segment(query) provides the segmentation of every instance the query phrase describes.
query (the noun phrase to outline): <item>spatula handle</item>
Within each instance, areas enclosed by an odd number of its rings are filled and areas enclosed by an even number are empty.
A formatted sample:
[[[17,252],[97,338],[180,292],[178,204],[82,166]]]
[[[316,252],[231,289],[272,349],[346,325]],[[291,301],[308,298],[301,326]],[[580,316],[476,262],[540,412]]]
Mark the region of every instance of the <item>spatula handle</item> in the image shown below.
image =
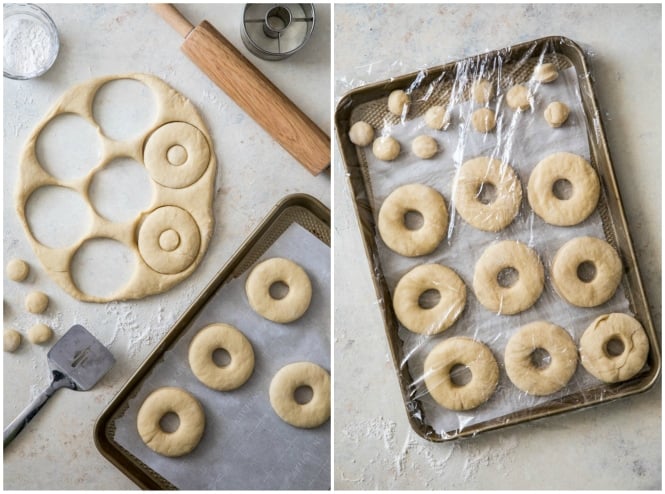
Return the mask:
[[[60,373],[54,371],[54,377],[49,387],[36,397],[31,404],[27,407],[4,429],[3,436],[3,450],[17,436],[39,411],[53,394],[59,389],[63,387],[67,387],[74,388],[73,382]]]

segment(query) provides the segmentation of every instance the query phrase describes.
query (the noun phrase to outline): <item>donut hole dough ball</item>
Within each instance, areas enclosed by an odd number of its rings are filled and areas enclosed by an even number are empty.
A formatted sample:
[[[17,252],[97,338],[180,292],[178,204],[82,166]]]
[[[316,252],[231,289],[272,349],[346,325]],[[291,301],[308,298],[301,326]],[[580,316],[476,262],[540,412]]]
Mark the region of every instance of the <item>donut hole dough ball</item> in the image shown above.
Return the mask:
[[[393,300],[393,305],[396,316],[402,325],[412,332],[430,335],[437,334],[444,331],[453,325],[462,313],[466,303],[466,288],[462,280],[451,268],[438,264],[425,264],[413,268],[400,279],[395,288]],[[435,300],[428,300],[429,296]]]
[[[565,387],[572,377],[577,367],[578,357],[577,347],[571,336],[562,328],[545,321],[537,321],[521,327],[509,340],[505,350],[505,365],[508,376],[515,386],[528,394],[542,396],[551,394]]]
[[[498,314],[512,315],[524,311],[533,305],[539,299],[544,287],[544,268],[536,252],[521,242],[505,240],[493,244],[486,248],[477,262],[475,267],[473,281],[474,292],[479,301],[485,308]]]
[[[435,346],[425,359],[424,368],[424,378],[425,384],[432,398],[442,406],[450,410],[461,411],[474,409],[489,399],[497,386],[499,375],[499,370],[497,362],[488,347],[482,343],[465,337],[454,337],[445,340]],[[467,377],[459,377],[460,369],[464,369]]]
[[[37,314],[43,313],[47,308],[49,304],[49,300],[48,296],[44,293],[39,291],[35,291],[30,293],[26,296],[25,303],[25,307],[30,313]]]
[[[535,213],[547,223],[558,226],[572,226],[584,221],[596,208],[600,195],[600,184],[597,174],[588,162],[580,156],[565,152],[560,152],[548,156],[536,165],[529,178],[527,189],[528,200]],[[564,195],[557,196],[557,183],[564,180],[570,184],[570,191]]]
[[[436,105],[429,108],[426,112],[424,116],[424,120],[426,125],[430,128],[437,130],[443,130],[449,126],[451,120],[449,112],[442,106]]]
[[[269,392],[270,402],[277,415],[288,424],[301,428],[313,428],[319,426],[330,418],[330,377],[328,372],[320,366],[310,362],[296,362],[285,366],[276,373],[270,384]],[[304,399],[298,395],[302,393],[302,388],[310,388],[311,396]]]
[[[388,100],[388,109],[391,113],[395,115],[400,116],[408,110],[408,105],[410,104],[411,100],[410,96],[403,90],[395,90],[390,93]]]
[[[180,388],[174,387],[163,387],[154,391],[144,400],[137,414],[137,430],[144,443],[151,449],[162,456],[177,457],[190,453],[198,444],[203,434],[205,426],[205,417],[203,409],[198,401],[192,395]],[[178,424],[176,429],[167,431],[161,428],[164,417],[174,413],[177,417]]]
[[[595,307],[609,300],[615,293],[620,283],[623,273],[621,259],[613,247],[605,241],[594,237],[577,237],[567,242],[557,251],[552,262],[551,273],[552,282],[558,294],[571,304],[580,307]]]
[[[424,159],[428,159],[433,157],[439,150],[437,142],[434,138],[426,135],[420,135],[415,138],[412,142],[412,152],[418,157]]]
[[[222,391],[229,391],[239,388],[249,379],[253,372],[255,359],[252,345],[245,335],[236,328],[228,324],[219,323],[209,325],[200,330],[191,341],[188,352],[189,363],[193,373],[201,382],[210,388]],[[226,354],[223,359],[216,360],[216,354],[220,349]]]
[[[481,79],[474,82],[471,87],[471,95],[474,102],[478,104],[485,104],[489,102],[494,96],[494,88],[493,84],[489,81],[485,79]]]
[[[10,353],[16,351],[20,345],[22,338],[20,333],[13,328],[9,328],[4,330],[3,339],[3,350]]]
[[[517,84],[512,87],[506,94],[506,102],[510,108],[516,111],[520,111],[527,110],[530,106],[530,99],[531,99],[528,88],[525,85]]]
[[[557,101],[549,104],[546,108],[544,112],[544,117],[547,122],[551,127],[556,128],[560,127],[567,121],[570,111],[568,106],[563,103]]]
[[[550,83],[554,81],[558,78],[559,74],[556,66],[552,63],[544,63],[538,65],[534,68],[533,77],[537,82],[542,83]]]
[[[395,189],[385,200],[381,206],[378,217],[378,229],[383,242],[393,251],[404,256],[413,257],[429,254],[434,251],[444,238],[448,224],[448,211],[444,199],[439,192],[432,188],[421,184],[408,184]],[[407,224],[407,213],[416,212],[422,216],[422,226],[411,230]]]
[[[634,318],[624,313],[612,313],[599,316],[587,327],[580,340],[580,359],[585,370],[601,381],[608,383],[613,383],[627,380],[635,376],[645,365],[649,349],[649,342],[646,334],[641,324]]]
[[[254,267],[246,281],[245,288],[249,303],[253,310],[266,319],[279,323],[288,323],[299,319],[309,307],[312,295],[312,287],[309,277],[303,268],[291,260],[280,258],[273,258],[262,262]],[[288,293],[280,298],[276,298],[271,295],[271,287],[280,282],[288,287]]]
[[[382,161],[391,161],[397,158],[401,149],[399,142],[391,136],[381,136],[374,141],[372,148],[373,153],[376,158]]]
[[[13,259],[8,262],[6,269],[6,273],[9,279],[18,282],[23,281],[27,278],[30,269],[28,264],[24,261],[20,259]]]
[[[372,126],[366,122],[362,121],[359,121],[352,125],[349,131],[349,138],[353,144],[363,147],[371,144],[374,138],[374,130]]]
[[[38,323],[33,326],[29,329],[27,333],[27,337],[30,342],[34,344],[40,344],[48,342],[52,338],[53,334],[53,330],[48,326],[42,323]]]
[[[490,109],[486,108],[481,108],[474,111],[471,116],[471,122],[473,127],[477,132],[484,133],[488,133],[492,131],[496,126],[496,115],[494,111]]]
[[[465,162],[459,169],[453,190],[453,201],[460,216],[468,223],[479,230],[496,232],[508,226],[518,214],[522,198],[521,182],[512,167],[498,160],[487,157],[478,157]]]

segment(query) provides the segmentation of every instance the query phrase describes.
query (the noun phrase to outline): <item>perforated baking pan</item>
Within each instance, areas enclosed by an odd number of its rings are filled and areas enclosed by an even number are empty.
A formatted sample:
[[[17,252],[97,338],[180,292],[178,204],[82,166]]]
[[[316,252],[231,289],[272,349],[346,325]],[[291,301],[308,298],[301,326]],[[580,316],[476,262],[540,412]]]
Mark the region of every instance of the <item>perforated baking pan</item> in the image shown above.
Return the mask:
[[[400,76],[358,88],[343,96],[337,106],[335,116],[336,133],[346,176],[365,249],[385,329],[409,421],[413,429],[425,439],[436,442],[451,440],[609,401],[644,391],[650,388],[658,378],[661,368],[660,346],[651,317],[616,180],[590,72],[582,49],[573,41],[564,37],[552,36],[515,45],[429,69]],[[643,371],[630,380],[614,384],[599,384],[594,389],[572,394],[548,403],[456,430],[442,432],[434,430],[420,401],[415,396],[412,376],[407,365],[399,366],[404,359],[403,343],[398,334],[398,322],[392,306],[392,299],[378,253],[373,192],[365,153],[371,153],[371,147],[359,148],[351,142],[348,135],[351,125],[360,120],[366,121],[376,128],[381,128],[385,122],[397,124],[400,118],[388,113],[385,100],[393,90],[409,88],[415,80],[420,81],[412,96],[412,106],[409,111],[409,118],[419,118],[434,104],[446,106],[455,88],[455,75],[458,64],[496,67],[500,57],[503,72],[511,71],[511,64],[516,65],[512,73],[513,83],[524,82],[530,77],[538,55],[546,51],[548,62],[554,63],[560,71],[571,66],[576,68],[589,143],[592,165],[598,173],[603,189],[598,207],[606,239],[619,253],[624,266],[622,285],[632,313],[641,322],[649,339],[650,347],[647,363]],[[510,88],[501,86],[503,92]]]
[[[268,250],[291,225],[296,224],[302,227],[330,247],[330,210],[313,197],[303,194],[295,194],[286,197],[276,205],[263,221],[186,310],[101,414],[95,425],[94,434],[95,443],[100,453],[141,488],[148,490],[173,490],[178,488],[127,450],[115,440],[116,422],[129,407],[129,400],[136,395],[144,380],[164,356],[191,327],[190,323],[224,284],[239,277],[253,266],[256,261]]]

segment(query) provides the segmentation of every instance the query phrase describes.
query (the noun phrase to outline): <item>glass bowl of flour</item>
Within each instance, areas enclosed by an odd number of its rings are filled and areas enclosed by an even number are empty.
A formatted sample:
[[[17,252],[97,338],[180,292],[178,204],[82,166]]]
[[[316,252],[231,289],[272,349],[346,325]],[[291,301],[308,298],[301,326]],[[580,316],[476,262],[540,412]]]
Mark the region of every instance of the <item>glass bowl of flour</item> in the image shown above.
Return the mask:
[[[35,5],[29,4],[4,4],[3,75],[11,79],[24,80],[41,76],[50,69],[57,57],[59,50],[59,38],[55,24],[45,11]]]

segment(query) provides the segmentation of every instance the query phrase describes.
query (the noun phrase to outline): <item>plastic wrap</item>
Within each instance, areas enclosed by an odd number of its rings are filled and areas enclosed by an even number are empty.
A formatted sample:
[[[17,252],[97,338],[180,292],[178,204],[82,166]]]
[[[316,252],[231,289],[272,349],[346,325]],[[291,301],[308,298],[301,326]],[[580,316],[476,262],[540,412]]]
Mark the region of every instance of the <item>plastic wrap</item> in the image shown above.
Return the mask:
[[[339,102],[336,118],[337,133],[356,210],[361,224],[378,295],[409,418],[416,431],[431,440],[445,440],[618,397],[648,388],[658,375],[660,364],[658,349],[629,238],[585,61],[578,47],[565,38],[548,38],[354,89]],[[536,321],[547,321],[563,328],[578,346],[583,332],[598,316],[618,312],[636,316],[648,334],[651,348],[647,361],[638,375],[623,383],[607,384],[592,376],[580,363],[563,389],[541,396],[519,390],[507,375],[504,356],[507,343],[523,326]],[[527,183],[537,163],[556,152],[572,153],[587,160],[600,178],[601,190],[597,208],[584,220],[572,226],[556,226],[545,222],[529,205]],[[466,410],[450,410],[434,400],[426,383],[425,359],[438,344],[456,337],[470,338],[487,346],[499,365],[498,384],[487,401]],[[474,285],[474,274],[484,249],[506,240],[519,242],[536,251],[544,269],[544,289],[534,304],[512,315],[489,309],[479,302]],[[576,307],[561,297],[553,286],[551,274],[554,255],[568,240],[588,236],[606,240],[620,255],[625,275],[611,299],[592,307]],[[441,241],[431,253],[409,257],[386,245],[385,232],[380,230],[379,214],[389,195],[402,186],[421,183],[438,191],[446,201],[448,225]],[[451,268],[462,280],[467,291],[464,307],[450,327],[432,335],[433,327],[423,334],[405,328],[393,302],[397,284],[413,268],[433,263]],[[516,216],[508,225],[489,232],[470,225],[480,218],[461,217],[454,196],[463,163],[481,156],[501,161],[501,177],[509,164],[519,179],[521,198]],[[371,146],[353,145],[348,134],[352,125],[363,120],[374,128],[374,138],[391,137],[401,145],[395,160],[379,159]],[[546,106],[558,100],[571,110],[564,124],[554,129],[544,117]],[[497,125],[489,132],[479,132],[472,125],[472,114],[481,107],[494,111]],[[523,84],[529,92],[529,108],[514,110],[507,102],[507,93],[515,84]],[[430,159],[419,158],[411,146],[415,138],[422,135],[433,137],[439,149]],[[440,106],[448,112],[449,124],[439,131],[427,126],[424,115],[432,106]],[[410,103],[400,116],[389,110],[389,95],[398,89],[410,96]],[[548,83],[537,81],[533,71],[540,65],[552,63],[559,77]],[[487,80],[494,90],[490,98],[474,98],[473,86],[480,80]],[[403,219],[409,231],[430,226],[409,223],[411,219]],[[447,288],[439,283],[437,290],[443,294]],[[352,73],[345,80],[357,83]]]

